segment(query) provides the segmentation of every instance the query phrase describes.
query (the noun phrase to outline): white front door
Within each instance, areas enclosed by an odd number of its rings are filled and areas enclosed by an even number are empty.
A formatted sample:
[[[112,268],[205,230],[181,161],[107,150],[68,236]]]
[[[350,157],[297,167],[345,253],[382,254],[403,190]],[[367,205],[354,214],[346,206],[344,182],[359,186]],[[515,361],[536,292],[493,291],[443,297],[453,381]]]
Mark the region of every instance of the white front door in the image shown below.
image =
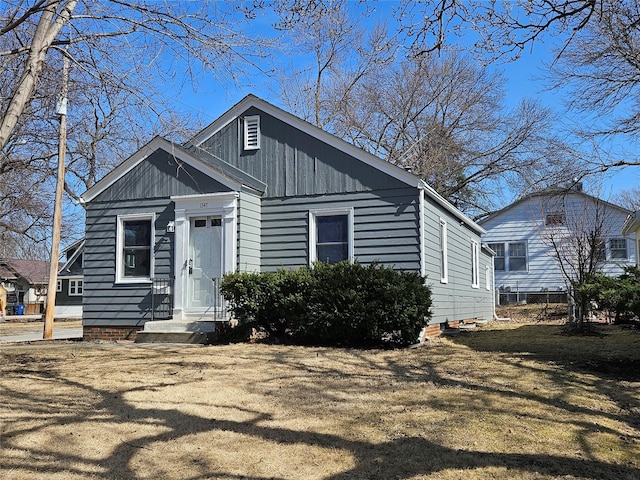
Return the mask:
[[[223,235],[222,220],[220,216],[199,216],[190,218],[189,249],[187,291],[187,306],[188,310],[207,311],[220,307],[219,282],[223,274],[222,263]]]

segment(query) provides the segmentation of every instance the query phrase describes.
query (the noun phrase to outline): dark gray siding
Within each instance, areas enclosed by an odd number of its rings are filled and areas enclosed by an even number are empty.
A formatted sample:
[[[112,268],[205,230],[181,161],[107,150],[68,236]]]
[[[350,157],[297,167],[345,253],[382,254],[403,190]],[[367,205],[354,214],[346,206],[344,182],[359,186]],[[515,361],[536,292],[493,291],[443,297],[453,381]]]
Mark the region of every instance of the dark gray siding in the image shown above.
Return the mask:
[[[477,318],[488,320],[493,319],[493,287],[491,283],[492,275],[490,275],[489,289],[487,291],[486,268],[492,268],[492,258],[480,248],[479,288],[472,287],[472,239],[480,243],[480,236],[457,218],[434,203],[428,197],[425,202],[425,212],[424,221],[426,249],[425,254],[425,264],[427,283],[432,288],[432,318],[430,323],[442,323]],[[440,218],[446,222],[448,235],[447,241],[448,249],[448,283],[441,283],[440,260]]]
[[[262,215],[262,271],[273,271],[280,267],[294,268],[309,264],[309,210],[320,209],[354,207],[354,255],[359,262],[366,264],[376,261],[404,270],[420,271],[419,224],[419,202],[417,189],[405,188],[372,192],[272,199],[263,200]]]
[[[97,197],[94,201],[142,200],[152,198],[158,198],[182,195],[202,194],[216,192],[223,192],[230,191],[230,189],[196,169],[178,160],[168,152],[161,150],[157,150],[144,161],[139,163],[129,172]]]
[[[261,198],[246,192],[240,192],[238,212],[238,261],[237,270],[243,272],[259,272],[261,268],[261,254],[260,250],[261,234]]]
[[[200,146],[216,156],[235,166],[268,185],[265,196],[269,198],[365,191],[407,187],[404,183],[271,116],[253,108],[242,115],[261,115],[261,145],[259,150],[242,151],[242,122],[238,119],[228,125]]]
[[[61,292],[56,292],[56,296],[55,300],[56,306],[71,306],[82,305],[83,301],[82,295],[69,295],[69,288],[70,278],[60,278],[62,286]],[[83,277],[76,277],[75,280],[81,280]]]
[[[83,308],[83,324],[87,326],[127,326],[142,325],[151,317],[151,285],[147,283],[133,284],[115,284],[117,219],[118,215],[145,213],[156,214],[154,242],[154,277],[173,277],[174,235],[166,232],[168,222],[174,220],[174,205],[169,196],[230,191],[225,186],[187,165],[183,164],[166,152],[159,150],[143,161],[87,205],[86,210],[86,231]]]
[[[115,284],[116,247],[117,216],[135,213],[152,213],[156,214],[154,229],[154,277],[174,277],[173,264],[174,247],[173,234],[166,232],[167,223],[175,218],[173,204],[169,199],[155,199],[142,202],[137,201],[115,202],[91,202],[86,209],[87,225],[86,232],[83,310],[83,324],[87,326],[98,326],[102,325],[123,326],[143,325],[151,316],[151,287],[150,283],[128,284]]]

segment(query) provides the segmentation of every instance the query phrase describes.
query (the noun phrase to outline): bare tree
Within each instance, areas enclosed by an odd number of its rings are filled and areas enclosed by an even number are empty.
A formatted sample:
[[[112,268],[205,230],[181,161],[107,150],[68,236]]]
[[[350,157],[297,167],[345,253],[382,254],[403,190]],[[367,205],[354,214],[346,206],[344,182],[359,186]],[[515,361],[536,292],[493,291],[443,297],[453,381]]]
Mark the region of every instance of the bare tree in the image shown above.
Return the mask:
[[[503,200],[500,195],[501,190],[508,186],[524,192],[557,182],[559,178],[566,178],[568,169],[579,171],[581,161],[567,142],[550,134],[555,121],[550,111],[533,101],[524,101],[510,112],[504,108],[504,77],[479,67],[471,58],[456,52],[444,51],[439,54],[427,53],[398,63],[375,76],[365,78],[351,93],[331,127],[355,144],[417,174],[458,207],[476,217],[489,213]]]
[[[368,78],[373,78],[392,63],[399,48],[397,43],[384,24],[376,24],[366,29],[359,20],[348,0],[335,0],[314,3],[314,9],[309,4],[304,6],[284,0],[275,2],[274,8],[280,12],[280,28],[287,28],[292,44],[288,50],[292,56],[308,58],[303,68],[293,65],[286,67],[280,82],[281,96],[286,107],[291,111],[320,128],[335,129],[335,120],[339,112],[347,108],[353,91]],[[359,13],[366,16],[368,11],[364,10]]]
[[[233,79],[260,60],[267,41],[249,33],[243,35],[241,26],[245,16],[231,3],[185,3],[109,0],[98,3],[81,0],[34,0],[3,3],[0,9],[0,105],[0,175],[18,171],[31,192],[51,189],[51,184],[45,179],[56,171],[58,126],[54,113],[55,102],[60,90],[62,56],[66,56],[71,62],[69,83],[68,164],[65,190],[73,199],[156,132],[182,139],[200,124],[193,122],[190,130],[184,127],[192,118],[185,114],[179,123],[173,111],[180,110],[163,91],[164,84],[174,85],[187,81],[197,85],[201,75],[208,73]],[[23,224],[2,216],[3,228],[23,233]],[[24,218],[39,217],[34,225],[47,221],[49,214],[36,210],[25,213]]]
[[[553,193],[543,196],[541,204],[540,235],[543,242],[550,248],[552,257],[556,260],[569,291],[573,296],[575,304],[575,315],[570,314],[570,322],[575,324],[578,328],[582,328],[590,310],[590,298],[581,287],[601,272],[606,260],[606,240],[613,232],[611,209],[612,205],[595,197],[577,194],[570,189],[560,189]]]
[[[622,190],[617,194],[615,199],[616,203],[632,211],[636,211],[640,210],[640,187],[634,187],[627,190]]]

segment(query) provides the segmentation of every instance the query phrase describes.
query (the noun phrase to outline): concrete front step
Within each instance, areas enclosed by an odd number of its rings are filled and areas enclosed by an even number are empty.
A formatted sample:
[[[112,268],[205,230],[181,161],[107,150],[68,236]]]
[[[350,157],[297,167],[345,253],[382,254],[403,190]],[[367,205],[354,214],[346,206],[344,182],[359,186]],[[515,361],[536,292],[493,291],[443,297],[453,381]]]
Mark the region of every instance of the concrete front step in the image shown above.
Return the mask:
[[[160,321],[149,321],[145,323],[144,330],[146,332],[163,333],[174,333],[197,332],[207,333],[216,331],[215,322],[203,321],[190,321],[168,320],[164,320]]]
[[[149,332],[141,331],[137,333],[135,343],[170,343],[193,344],[203,344],[208,345],[216,342],[218,337],[217,332]]]
[[[135,343],[174,343],[197,344],[210,344],[215,342],[218,337],[215,322],[164,320],[162,321],[149,321],[145,323],[144,330],[137,333]]]

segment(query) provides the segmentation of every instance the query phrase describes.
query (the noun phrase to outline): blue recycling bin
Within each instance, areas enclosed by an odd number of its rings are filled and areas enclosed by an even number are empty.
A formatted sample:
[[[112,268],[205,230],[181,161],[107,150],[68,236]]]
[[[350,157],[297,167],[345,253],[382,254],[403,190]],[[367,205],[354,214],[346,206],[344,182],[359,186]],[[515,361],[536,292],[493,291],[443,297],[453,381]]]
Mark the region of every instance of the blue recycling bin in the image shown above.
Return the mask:
[[[24,315],[24,312],[25,308],[23,304],[17,304],[15,307],[15,308],[16,315]]]

